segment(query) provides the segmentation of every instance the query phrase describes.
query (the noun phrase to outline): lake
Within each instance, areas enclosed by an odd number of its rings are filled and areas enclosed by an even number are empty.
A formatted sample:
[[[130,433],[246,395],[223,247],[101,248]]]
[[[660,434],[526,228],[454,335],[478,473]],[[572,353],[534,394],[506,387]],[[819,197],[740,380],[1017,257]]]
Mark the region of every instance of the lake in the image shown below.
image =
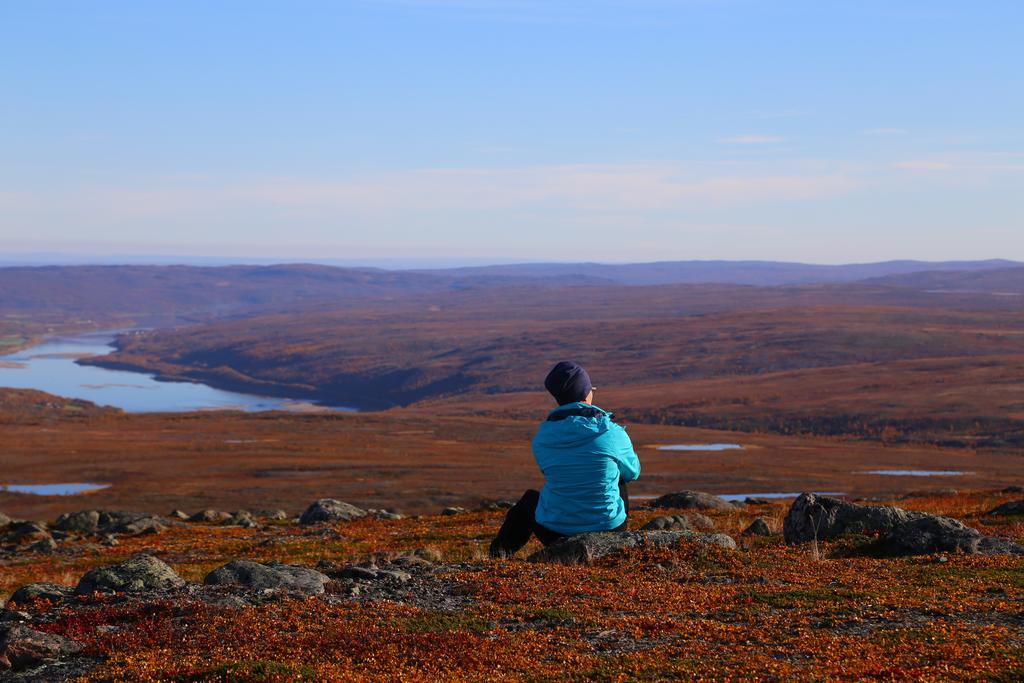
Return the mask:
[[[201,383],[156,381],[150,374],[82,365],[75,362],[80,357],[105,355],[113,351],[113,340],[122,331],[96,332],[49,338],[37,346],[0,357],[0,387],[34,389],[64,397],[88,400],[100,405],[116,407],[129,412],[180,412],[217,409],[231,409],[247,411],[288,410],[297,411],[310,409],[309,402],[224,391]],[[332,408],[336,410],[351,411],[347,408]]]

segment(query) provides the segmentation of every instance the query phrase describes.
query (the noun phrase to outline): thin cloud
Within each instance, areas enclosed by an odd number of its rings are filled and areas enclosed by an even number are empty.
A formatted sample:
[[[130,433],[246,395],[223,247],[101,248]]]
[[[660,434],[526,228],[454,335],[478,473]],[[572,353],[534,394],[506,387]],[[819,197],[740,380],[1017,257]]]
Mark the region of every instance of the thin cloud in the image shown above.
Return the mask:
[[[780,136],[766,135],[740,135],[721,139],[718,141],[726,144],[751,145],[782,143],[786,139]]]
[[[230,182],[178,183],[162,182],[147,186],[121,187],[78,187],[55,196],[20,197],[21,208],[31,213],[58,206],[71,213],[116,219],[167,218],[260,207],[274,216],[345,215],[359,217],[421,215],[441,216],[483,212],[558,211],[576,214],[671,212],[696,209],[707,210],[737,205],[811,200],[846,194],[859,186],[857,179],[840,170],[821,172],[820,168],[784,172],[710,173],[707,167],[673,163],[642,163],[634,164],[586,164],[491,168],[434,168],[331,180],[314,180],[299,178],[252,178]]]
[[[917,171],[946,171],[954,169],[954,165],[948,162],[921,160],[911,160],[895,163],[894,167],[902,170]]]

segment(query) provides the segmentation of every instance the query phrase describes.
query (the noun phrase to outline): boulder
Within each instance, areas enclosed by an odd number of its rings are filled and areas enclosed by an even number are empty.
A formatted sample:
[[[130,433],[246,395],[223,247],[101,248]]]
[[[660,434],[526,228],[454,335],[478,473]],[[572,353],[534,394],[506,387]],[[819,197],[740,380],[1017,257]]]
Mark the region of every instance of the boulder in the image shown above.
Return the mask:
[[[53,525],[55,529],[86,534],[91,534],[96,532],[99,526],[100,516],[100,512],[96,510],[81,511],[62,514]]]
[[[690,541],[732,549],[736,549],[736,543],[732,538],[724,534],[701,534],[684,531],[627,531],[625,532],[601,532],[581,534],[567,538],[551,545],[535,553],[527,559],[532,562],[543,562],[569,565],[587,564],[599,558],[620,553],[626,549],[639,546],[656,547],[666,547],[675,545],[683,541]]]
[[[877,543],[876,547],[880,554],[891,556],[904,556],[928,554],[942,552],[987,555],[1024,555],[1024,547],[1007,539],[995,537],[988,537],[952,518],[937,516],[925,516],[904,523],[893,529]]]
[[[189,519],[189,515],[183,511],[179,509],[175,509],[170,512],[168,516],[170,518],[184,521]]]
[[[345,568],[338,573],[339,577],[363,581],[384,581],[394,583],[404,583],[408,581],[412,578],[410,573],[395,569],[383,569],[371,563],[353,565]]]
[[[235,560],[209,573],[203,581],[208,585],[237,585],[259,589],[284,589],[309,594],[324,594],[324,584],[331,579],[322,573],[310,568],[272,562],[264,564],[243,560]]]
[[[164,590],[184,586],[185,582],[166,564],[157,558],[147,555],[140,555],[115,565],[97,568],[90,571],[83,576],[75,590],[76,594],[89,594],[95,592],[144,592],[154,590]]]
[[[403,520],[405,516],[385,509],[371,509],[367,509],[367,513],[374,518],[384,520]]]
[[[685,515],[672,515],[656,517],[643,526],[640,530],[703,531],[713,531],[715,527],[713,520],[699,513],[689,513]]]
[[[17,543],[29,543],[52,538],[45,525],[41,523],[32,521],[15,521],[7,526],[5,536],[7,541]]]
[[[115,511],[101,511],[99,518],[99,531],[105,534],[111,534],[138,535],[148,533],[159,533],[165,530],[169,524],[168,520],[159,516],[146,513]]]
[[[83,648],[78,643],[62,636],[38,631],[22,625],[15,625],[7,630],[0,638],[0,662],[17,671],[31,667],[38,663],[48,659],[59,659],[77,654]]]
[[[61,531],[85,534],[109,534],[114,533],[130,535],[136,535],[144,533],[157,533],[163,531],[168,524],[167,520],[161,517],[145,513],[117,511],[85,510],[61,515],[54,524],[54,528]]]
[[[735,508],[731,503],[718,496],[702,492],[685,490],[678,492],[666,494],[650,502],[650,508],[687,509],[701,509],[734,510]]]
[[[815,539],[822,540],[834,538],[845,533],[857,533],[862,534],[885,533],[906,522],[926,517],[925,513],[910,511],[890,506],[870,506],[854,504],[834,497],[816,495],[812,493],[803,493],[792,504],[784,521],[783,530],[785,541],[792,544],[810,541]]]
[[[2,512],[0,512],[0,530],[11,524],[13,520]]]
[[[333,499],[320,499],[309,506],[303,513],[299,520],[301,524],[312,524],[324,522],[349,521],[361,518],[367,515],[366,511],[352,505]]]
[[[443,509],[440,515],[447,516],[452,516],[464,513],[467,511],[464,507],[451,506]]]
[[[276,521],[284,521],[289,519],[291,517],[283,510],[275,509],[273,510],[259,510],[254,512],[254,516]]]
[[[742,533],[746,536],[756,535],[759,536],[770,536],[772,532],[766,520],[758,516]]]
[[[49,600],[55,602],[63,600],[74,593],[74,587],[46,582],[38,582],[24,585],[18,588],[9,599],[9,604],[24,604],[39,600]]]
[[[1016,515],[1020,514],[1024,515],[1024,500],[1013,501],[1002,504],[991,510],[988,514],[993,515]]]
[[[47,536],[24,546],[24,550],[28,552],[32,552],[49,553],[54,551],[59,547],[53,537]]]
[[[194,522],[223,522],[231,518],[231,514],[223,511],[219,511],[211,509],[207,509],[196,513],[189,517],[187,521]]]
[[[246,528],[255,528],[259,526],[250,512],[244,510],[240,510],[236,512],[223,522],[224,525],[235,526]]]

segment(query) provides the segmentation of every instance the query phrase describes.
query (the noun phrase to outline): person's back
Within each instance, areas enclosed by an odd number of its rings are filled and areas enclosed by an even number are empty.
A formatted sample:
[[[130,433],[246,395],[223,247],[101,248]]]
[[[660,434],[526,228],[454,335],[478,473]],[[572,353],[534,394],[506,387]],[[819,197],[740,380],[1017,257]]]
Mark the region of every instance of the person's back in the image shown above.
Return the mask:
[[[593,387],[585,370],[575,362],[563,361],[555,366],[545,380],[545,386],[559,405],[541,425],[533,441],[534,456],[546,480],[542,491],[528,490],[510,510],[489,551],[493,557],[506,557],[514,554],[534,535],[545,545],[578,533],[618,530],[626,528],[628,512],[627,483],[639,478],[640,464],[624,428],[612,421],[612,414],[592,405]]]
[[[633,481],[639,476],[640,464],[625,429],[612,421],[610,413],[594,406],[579,402],[559,406],[540,427],[533,441],[533,454],[545,478],[535,515],[536,522],[551,530],[564,535],[615,529],[626,521],[626,509],[619,485],[620,481]]]

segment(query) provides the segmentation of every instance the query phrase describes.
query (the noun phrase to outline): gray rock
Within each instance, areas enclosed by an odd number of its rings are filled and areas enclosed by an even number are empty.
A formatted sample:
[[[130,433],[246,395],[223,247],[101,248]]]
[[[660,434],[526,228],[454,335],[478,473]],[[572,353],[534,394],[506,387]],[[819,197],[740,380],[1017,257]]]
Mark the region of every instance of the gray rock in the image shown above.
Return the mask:
[[[115,511],[100,511],[99,522],[99,531],[105,534],[112,534],[137,535],[151,533],[159,533],[165,530],[169,524],[168,520],[159,516],[146,513]]]
[[[249,511],[240,510],[231,515],[228,519],[223,522],[224,525],[235,526],[246,528],[256,528],[259,526]]]
[[[718,496],[702,492],[686,490],[678,492],[666,494],[650,502],[650,508],[687,509],[703,509],[734,510],[735,508],[731,503]]]
[[[531,555],[528,560],[532,562],[544,562],[570,565],[587,564],[599,558],[619,553],[626,549],[639,546],[666,547],[675,545],[685,540],[732,549],[736,548],[735,540],[724,534],[701,534],[684,531],[629,531],[625,532],[607,532],[589,533],[573,536],[551,545]]]
[[[685,515],[672,515],[656,517],[643,526],[640,530],[662,530],[685,531],[712,531],[715,527],[713,520],[699,513],[689,513]]]
[[[879,541],[876,547],[880,554],[891,556],[904,556],[928,554],[943,552],[978,555],[1024,555],[1024,546],[1002,538],[984,536],[978,531],[952,518],[937,516],[926,516],[903,523],[895,528]]]
[[[989,512],[990,515],[1013,515],[1024,514],[1024,500],[1012,501],[998,506]]]
[[[32,615],[27,612],[14,610],[10,607],[14,602],[9,602],[5,609],[0,610],[0,632],[15,624],[27,623],[32,620]]]
[[[768,499],[759,497],[746,497],[744,500],[744,504],[749,505],[769,505],[772,501]]]
[[[59,547],[55,539],[49,536],[36,541],[24,547],[25,551],[30,552],[49,553],[54,551]]]
[[[153,590],[164,590],[184,586],[185,582],[166,564],[157,558],[147,555],[140,555],[115,565],[93,569],[83,576],[75,590],[76,594],[89,594],[95,592],[143,592]]]
[[[310,594],[324,594],[324,584],[331,579],[322,573],[310,568],[273,562],[264,564],[243,560],[235,560],[213,571],[204,578],[204,585],[241,585],[249,588],[268,589],[285,589]]]
[[[189,515],[183,511],[179,509],[175,509],[170,512],[168,516],[170,518],[184,521],[189,519]]]
[[[304,512],[299,520],[301,524],[312,524],[324,522],[349,521],[361,518],[367,515],[366,511],[352,505],[333,499],[320,499],[309,506]]]
[[[870,506],[854,504],[837,498],[816,495],[812,493],[803,493],[792,504],[784,521],[783,530],[785,541],[790,544],[807,542],[815,539],[822,540],[831,539],[846,533],[885,533],[906,522],[926,517],[926,514],[889,506]]]
[[[465,508],[454,506],[444,508],[441,512],[441,515],[446,516],[451,516],[461,514],[466,512]]]
[[[275,510],[260,510],[255,512],[254,516],[276,521],[284,521],[289,519],[291,517],[283,510],[277,509]]]
[[[47,600],[58,602],[70,596],[74,593],[74,587],[58,584],[46,582],[39,582],[24,585],[20,587],[13,593],[9,599],[9,604],[23,604],[38,600]]]
[[[405,519],[403,515],[384,509],[368,509],[367,513],[374,518],[384,520],[398,520]]]
[[[45,525],[41,523],[32,521],[15,521],[7,526],[5,537],[8,541],[16,543],[28,543],[51,538],[50,534]]]
[[[772,532],[766,520],[758,516],[743,532],[743,535],[771,536]]]
[[[0,511],[0,529],[2,529],[9,525],[12,521],[12,519]]]
[[[194,522],[223,522],[231,518],[231,514],[223,511],[219,511],[211,509],[207,509],[196,513],[189,517],[187,521]]]
[[[82,648],[77,642],[58,635],[38,631],[22,625],[15,625],[6,631],[0,638],[0,662],[6,663],[14,671],[23,670],[45,660],[72,656],[80,652]]]
[[[54,528],[63,531],[68,531],[86,534],[91,534],[97,531],[99,526],[100,512],[96,510],[87,510],[62,514],[53,525]]]

